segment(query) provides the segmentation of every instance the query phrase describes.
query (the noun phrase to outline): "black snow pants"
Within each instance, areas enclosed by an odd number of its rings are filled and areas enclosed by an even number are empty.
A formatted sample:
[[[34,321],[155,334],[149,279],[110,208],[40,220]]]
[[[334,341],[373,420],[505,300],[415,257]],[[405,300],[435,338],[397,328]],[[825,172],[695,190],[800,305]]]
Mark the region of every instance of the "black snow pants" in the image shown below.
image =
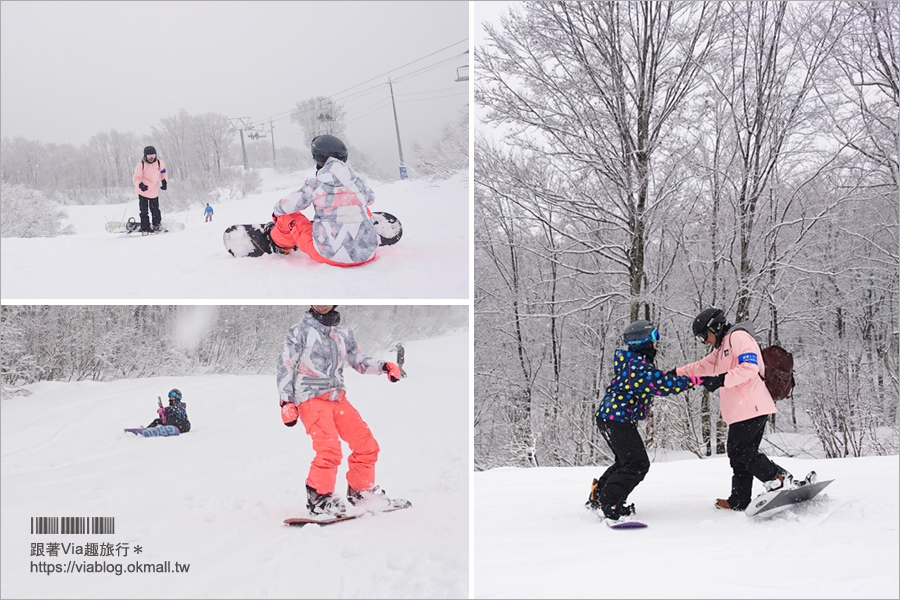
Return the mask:
[[[598,480],[593,496],[594,500],[600,504],[622,505],[633,490],[644,478],[650,467],[650,461],[636,423],[626,423],[601,419],[597,417],[598,429],[614,454],[615,461]]]
[[[149,198],[139,195],[139,203],[141,227],[141,231],[151,231],[151,223],[148,211],[152,214],[152,227],[155,229],[159,227],[161,223],[161,214],[159,208],[159,197]]]
[[[787,472],[759,451],[759,446],[762,440],[768,415],[763,415],[729,425],[726,449],[733,472],[731,494],[727,501],[734,510],[743,510],[750,505],[753,479],[755,477],[763,482],[775,479],[778,474]]]

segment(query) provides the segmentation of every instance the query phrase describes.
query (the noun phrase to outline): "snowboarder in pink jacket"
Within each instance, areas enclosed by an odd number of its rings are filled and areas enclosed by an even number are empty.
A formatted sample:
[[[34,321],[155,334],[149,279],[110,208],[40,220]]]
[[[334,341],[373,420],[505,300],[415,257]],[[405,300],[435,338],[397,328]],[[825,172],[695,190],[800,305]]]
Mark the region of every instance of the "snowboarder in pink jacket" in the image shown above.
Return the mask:
[[[155,147],[149,146],[144,148],[143,157],[136,167],[133,174],[133,181],[136,193],[138,193],[142,236],[154,232],[158,232],[161,227],[161,214],[159,208],[159,190],[167,190],[167,174],[165,164],[158,157]],[[152,222],[148,213],[148,209],[152,217]]]
[[[699,341],[712,347],[713,351],[701,360],[679,367],[674,371],[678,375],[703,376],[701,383],[710,393],[719,389],[721,417],[728,425],[726,448],[733,474],[730,496],[726,499],[717,499],[715,506],[721,509],[744,510],[750,505],[753,477],[764,482],[765,490],[770,491],[793,485],[793,476],[759,451],[768,416],[777,412],[775,404],[764,383],[765,368],[759,346],[754,337],[754,330],[751,323],[745,322],[734,325],[727,323],[724,312],[717,308],[707,308],[694,318],[693,332]]]

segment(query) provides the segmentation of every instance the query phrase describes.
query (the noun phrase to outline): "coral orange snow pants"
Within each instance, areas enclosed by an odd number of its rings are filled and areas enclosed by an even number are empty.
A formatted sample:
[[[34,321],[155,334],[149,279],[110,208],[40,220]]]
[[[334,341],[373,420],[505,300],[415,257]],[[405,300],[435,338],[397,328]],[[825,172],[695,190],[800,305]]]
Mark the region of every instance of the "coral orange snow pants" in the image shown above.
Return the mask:
[[[342,458],[341,439],[346,440],[351,451],[348,461],[347,481],[350,487],[359,491],[371,489],[374,484],[375,466],[380,449],[368,426],[342,392],[340,401],[327,400],[327,394],[299,403],[299,417],[312,441],[315,456],[311,464],[306,483],[320,494],[334,493],[337,474]]]
[[[275,218],[275,225],[271,230],[270,235],[274,243],[283,248],[291,248],[295,246],[315,261],[334,266],[347,267],[358,266],[371,261],[375,257],[360,263],[343,263],[334,261],[322,256],[316,249],[312,237],[313,224],[307,217],[299,212],[279,216]]]

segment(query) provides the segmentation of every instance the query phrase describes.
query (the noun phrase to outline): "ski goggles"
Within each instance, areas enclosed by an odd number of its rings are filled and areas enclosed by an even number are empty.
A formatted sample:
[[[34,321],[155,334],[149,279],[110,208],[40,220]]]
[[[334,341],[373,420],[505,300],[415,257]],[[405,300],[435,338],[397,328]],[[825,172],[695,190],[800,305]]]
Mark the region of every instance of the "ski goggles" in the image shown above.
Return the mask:
[[[149,154],[145,155],[146,158],[152,160],[156,158],[156,154]]]
[[[640,346],[644,345],[648,343],[654,343],[659,341],[660,337],[658,329],[654,328],[650,333],[650,334],[639,339],[627,340],[624,342],[629,346]]]

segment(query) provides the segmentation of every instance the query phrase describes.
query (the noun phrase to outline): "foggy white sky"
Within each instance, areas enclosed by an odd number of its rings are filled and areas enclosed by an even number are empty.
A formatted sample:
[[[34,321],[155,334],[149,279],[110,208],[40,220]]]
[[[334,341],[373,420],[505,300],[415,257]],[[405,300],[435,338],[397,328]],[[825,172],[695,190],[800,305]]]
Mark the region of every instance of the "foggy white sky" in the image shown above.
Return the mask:
[[[0,5],[0,135],[54,143],[84,144],[97,132],[113,130],[147,136],[153,126],[183,109],[193,115],[211,112],[262,122],[274,118],[276,147],[286,145],[306,149],[308,142],[286,114],[297,102],[318,95],[346,98],[348,142],[368,153],[393,174],[398,163],[396,137],[387,79],[393,79],[404,154],[408,164],[414,142],[426,145],[435,141],[443,125],[455,120],[469,101],[468,82],[456,82],[457,68],[469,63],[469,3],[464,1],[436,2],[211,1],[91,2],[74,1],[52,2],[5,0]],[[375,85],[377,89],[348,98]]]

